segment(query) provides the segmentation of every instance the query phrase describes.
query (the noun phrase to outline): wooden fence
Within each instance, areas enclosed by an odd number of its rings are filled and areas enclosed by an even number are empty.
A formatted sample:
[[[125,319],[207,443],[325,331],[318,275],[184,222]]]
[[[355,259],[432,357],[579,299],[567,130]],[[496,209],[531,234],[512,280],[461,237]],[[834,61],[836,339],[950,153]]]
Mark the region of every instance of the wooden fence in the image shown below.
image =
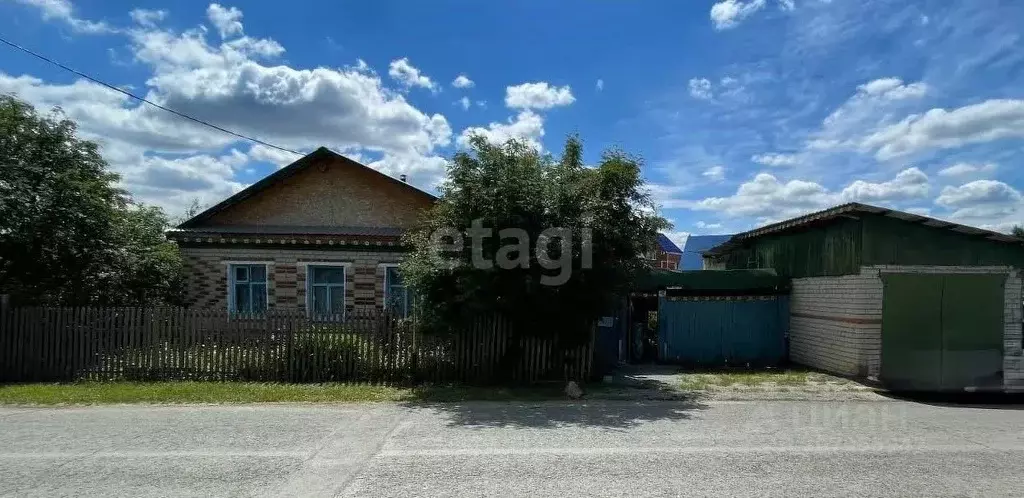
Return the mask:
[[[0,314],[0,382],[98,380],[183,380],[313,382],[350,382],[400,384],[428,382],[457,382],[480,384],[563,379],[567,372],[575,378],[587,377],[591,369],[592,343],[569,352],[569,362],[553,353],[552,342],[515,335],[506,321],[494,318],[481,318],[464,332],[447,336],[417,334],[411,322],[379,312],[351,313],[345,317],[313,320],[296,310],[275,310],[259,316],[243,317],[224,311],[174,308],[10,308]]]

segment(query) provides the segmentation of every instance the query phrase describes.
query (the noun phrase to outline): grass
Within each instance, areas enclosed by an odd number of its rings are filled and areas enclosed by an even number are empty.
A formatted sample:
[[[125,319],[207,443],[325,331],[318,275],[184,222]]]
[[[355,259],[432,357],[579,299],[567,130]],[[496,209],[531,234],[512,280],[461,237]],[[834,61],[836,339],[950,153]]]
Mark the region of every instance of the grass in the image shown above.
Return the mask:
[[[771,384],[778,387],[805,386],[810,381],[815,380],[810,372],[797,370],[771,370],[767,371],[729,371],[683,374],[680,388],[687,390],[706,390],[714,388],[741,386],[750,387]]]
[[[451,386],[428,386],[411,388],[365,385],[333,384],[296,384],[229,382],[80,382],[61,384],[22,384],[0,385],[0,405],[86,405],[109,404],[236,404],[278,402],[335,403],[364,402],[454,402],[474,400],[521,401],[564,399],[560,384],[513,388],[494,388]]]

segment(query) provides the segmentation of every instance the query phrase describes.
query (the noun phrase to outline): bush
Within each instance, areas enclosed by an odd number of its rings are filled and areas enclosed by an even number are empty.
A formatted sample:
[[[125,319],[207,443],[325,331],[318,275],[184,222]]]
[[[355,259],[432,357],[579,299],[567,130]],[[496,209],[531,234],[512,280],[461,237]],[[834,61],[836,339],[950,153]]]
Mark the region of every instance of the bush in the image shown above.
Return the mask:
[[[365,365],[361,356],[359,336],[349,333],[302,333],[295,336],[292,342],[290,359],[295,367],[292,371],[292,380],[296,382],[319,382],[353,380],[365,371]],[[286,365],[285,371],[289,370]]]

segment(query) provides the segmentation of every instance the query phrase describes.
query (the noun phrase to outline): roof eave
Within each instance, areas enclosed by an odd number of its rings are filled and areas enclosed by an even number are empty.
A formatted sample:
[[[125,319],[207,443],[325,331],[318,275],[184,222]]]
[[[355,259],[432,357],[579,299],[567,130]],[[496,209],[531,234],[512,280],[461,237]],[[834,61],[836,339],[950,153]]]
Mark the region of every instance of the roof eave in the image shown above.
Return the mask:
[[[986,229],[978,228],[916,214],[860,203],[853,202],[775,223],[735,235],[728,240],[704,252],[704,257],[714,257],[725,253],[737,246],[743,241],[756,238],[773,233],[785,232],[792,229],[811,226],[818,222],[828,222],[840,217],[849,217],[851,213],[860,213],[873,214],[890,217],[913,223],[917,223],[937,229],[944,229],[967,235],[983,236],[987,240],[999,242],[1024,244],[1024,239]]]

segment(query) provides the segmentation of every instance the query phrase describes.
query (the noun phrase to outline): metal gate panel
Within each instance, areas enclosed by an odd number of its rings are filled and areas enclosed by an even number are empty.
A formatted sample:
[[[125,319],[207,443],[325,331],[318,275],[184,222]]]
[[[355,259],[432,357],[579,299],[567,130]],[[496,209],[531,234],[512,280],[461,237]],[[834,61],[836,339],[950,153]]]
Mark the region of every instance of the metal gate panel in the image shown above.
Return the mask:
[[[942,302],[942,388],[948,390],[958,390],[966,387],[989,388],[1001,388],[1003,383],[1004,288],[1007,274],[947,274],[944,278]]]
[[[755,296],[751,297],[692,297],[680,299],[660,297],[658,326],[659,338],[659,361],[706,366],[741,365],[773,365],[781,363],[785,357],[785,330],[788,323],[788,298],[784,296]]]
[[[884,290],[883,305],[881,371],[881,381],[896,389],[913,390],[936,390],[942,387],[942,371],[941,362],[942,346],[941,319],[943,274],[919,274],[882,274]]]

